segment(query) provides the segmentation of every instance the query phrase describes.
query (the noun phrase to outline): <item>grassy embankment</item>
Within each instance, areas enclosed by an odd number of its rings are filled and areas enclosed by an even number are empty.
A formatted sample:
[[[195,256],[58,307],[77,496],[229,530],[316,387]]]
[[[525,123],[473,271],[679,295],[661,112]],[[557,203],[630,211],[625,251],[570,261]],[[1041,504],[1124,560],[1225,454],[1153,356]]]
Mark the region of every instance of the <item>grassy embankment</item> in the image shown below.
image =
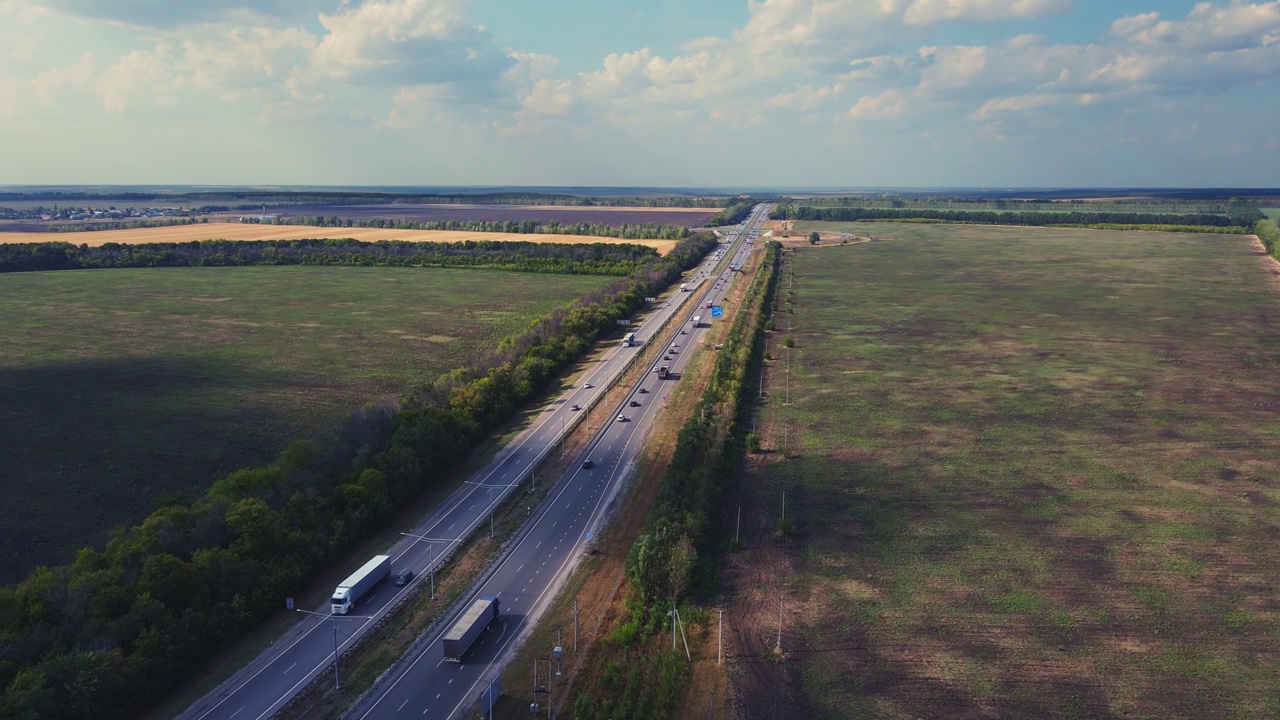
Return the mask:
[[[1280,533],[1280,397],[1272,372],[1280,360],[1280,298],[1246,239],[1219,236],[1009,228],[858,224],[839,228],[878,240],[848,247],[801,249],[793,256],[794,286],[778,325],[796,344],[790,363],[774,362],[766,379],[768,404],[760,416],[765,450],[787,446],[795,458],[767,452],[751,459],[743,528],[748,550],[735,556],[734,678],[752,718],[793,717],[1274,717],[1280,714],[1280,611],[1273,599],[1280,573],[1273,546]],[[783,663],[764,661],[776,640],[778,596],[784,598]],[[779,501],[784,486],[792,536],[778,538]]]
[[[0,476],[6,499],[0,514],[0,581],[17,582],[34,564],[67,562],[76,548],[101,541],[116,525],[137,522],[165,499],[199,494],[218,474],[271,461],[287,442],[326,428],[365,402],[398,394],[468,360],[555,306],[609,282],[610,278],[416,269],[255,267],[112,270],[11,274],[0,278],[0,454],[6,460]],[[50,487],[58,487],[57,503],[49,502]]]

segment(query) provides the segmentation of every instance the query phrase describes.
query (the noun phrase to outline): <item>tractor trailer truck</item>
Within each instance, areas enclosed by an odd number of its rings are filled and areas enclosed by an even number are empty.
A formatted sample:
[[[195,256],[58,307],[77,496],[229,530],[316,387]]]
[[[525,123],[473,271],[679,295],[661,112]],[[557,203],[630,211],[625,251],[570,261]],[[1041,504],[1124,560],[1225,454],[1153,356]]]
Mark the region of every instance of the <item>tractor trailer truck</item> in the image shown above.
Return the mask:
[[[331,602],[331,609],[333,614],[348,614],[358,600],[364,596],[380,582],[390,576],[391,568],[391,558],[386,555],[377,555],[335,588]]]
[[[483,632],[499,617],[499,600],[495,597],[483,597],[476,600],[445,635],[442,640],[444,660],[457,663],[461,663],[464,656]]]

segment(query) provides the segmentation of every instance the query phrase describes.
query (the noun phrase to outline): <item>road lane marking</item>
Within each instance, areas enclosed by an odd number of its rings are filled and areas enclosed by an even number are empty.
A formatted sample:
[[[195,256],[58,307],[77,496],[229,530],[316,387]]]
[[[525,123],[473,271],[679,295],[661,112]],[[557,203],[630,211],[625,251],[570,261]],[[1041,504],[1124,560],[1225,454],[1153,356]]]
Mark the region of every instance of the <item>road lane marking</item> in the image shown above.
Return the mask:
[[[517,569],[517,573],[521,570],[522,570],[524,566],[523,564],[518,568]]]
[[[397,710],[397,712],[401,711],[409,701],[408,697],[406,699]]]
[[[287,675],[294,667],[296,667],[297,663],[295,662],[283,673]]]
[[[244,709],[244,706],[241,706],[240,708],[236,710],[237,711],[230,716],[230,717],[234,718],[235,716],[236,715]]]

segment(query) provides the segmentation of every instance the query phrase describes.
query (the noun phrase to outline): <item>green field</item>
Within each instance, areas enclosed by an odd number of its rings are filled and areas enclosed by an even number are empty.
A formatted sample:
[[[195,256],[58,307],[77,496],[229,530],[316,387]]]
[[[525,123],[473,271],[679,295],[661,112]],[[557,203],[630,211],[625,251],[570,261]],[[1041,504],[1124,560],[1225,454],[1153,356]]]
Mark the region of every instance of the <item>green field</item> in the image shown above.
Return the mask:
[[[609,278],[463,270],[283,267],[100,270],[0,275],[0,494],[0,582],[16,582],[35,564],[64,563],[79,546],[103,540],[112,527],[139,521],[162,500],[199,494],[218,473],[271,461],[286,442],[325,429],[365,402],[392,397],[463,363],[552,308],[614,280]]]
[[[1269,218],[1275,220],[1280,220],[1280,208],[1260,208],[1263,213]]]
[[[1229,236],[934,225],[797,223],[797,230],[841,230],[877,238],[855,246],[798,249],[785,270],[760,430],[766,454],[752,458],[745,486],[753,536],[742,559],[746,578],[781,576],[788,612],[777,686],[757,669],[746,703],[767,709],[789,696],[789,716],[831,717],[1064,718],[1092,717],[1255,718],[1280,716],[1280,556],[1280,394],[1273,370],[1280,365],[1280,297],[1247,239]],[[742,582],[740,593],[760,592],[759,646],[742,649],[749,656],[768,654],[777,620],[776,587]],[[784,541],[774,536],[783,486],[797,535]],[[794,338],[788,382],[784,337]]]

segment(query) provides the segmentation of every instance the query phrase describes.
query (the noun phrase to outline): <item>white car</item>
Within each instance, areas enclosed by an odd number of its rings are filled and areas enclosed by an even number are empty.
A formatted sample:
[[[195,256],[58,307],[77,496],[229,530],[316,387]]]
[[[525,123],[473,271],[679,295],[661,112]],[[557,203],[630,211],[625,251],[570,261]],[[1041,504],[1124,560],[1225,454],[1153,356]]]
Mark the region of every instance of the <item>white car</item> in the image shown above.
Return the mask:
[[[619,415],[618,417],[617,415],[617,421],[620,422],[628,422],[628,418],[627,417],[623,415]]]

